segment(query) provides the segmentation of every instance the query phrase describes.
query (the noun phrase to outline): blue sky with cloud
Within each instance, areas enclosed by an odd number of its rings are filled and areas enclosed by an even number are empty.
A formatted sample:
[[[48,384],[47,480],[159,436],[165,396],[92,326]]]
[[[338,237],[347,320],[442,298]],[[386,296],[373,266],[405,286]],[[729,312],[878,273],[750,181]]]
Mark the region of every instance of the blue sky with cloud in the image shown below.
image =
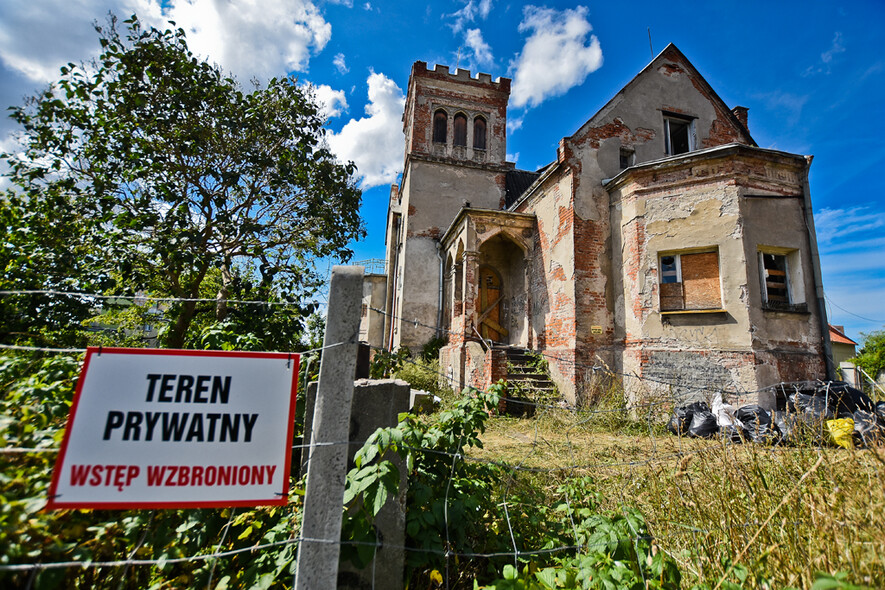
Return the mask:
[[[58,76],[58,68],[66,62],[86,60],[99,50],[91,24],[111,11],[124,18],[135,11],[143,21],[161,27],[170,19],[186,30],[192,49],[245,81],[293,73],[324,102],[329,119],[330,145],[341,158],[355,161],[362,176],[367,239],[356,246],[356,259],[382,258],[388,186],[397,179],[403,163],[402,109],[411,63],[418,59],[513,79],[507,152],[520,168],[534,169],[553,160],[559,139],[572,133],[652,59],[670,41],[684,52],[729,106],[748,106],[750,129],[759,146],[813,156],[811,187],[831,323],[844,324],[850,337],[885,327],[885,174],[885,54],[880,46],[885,29],[885,3],[875,0],[850,2],[730,0],[702,3],[663,3],[640,0],[631,3],[507,2],[500,0],[435,0],[425,3],[378,0],[32,0],[0,3],[0,105],[13,105]],[[11,120],[1,120],[0,149],[14,149]]]

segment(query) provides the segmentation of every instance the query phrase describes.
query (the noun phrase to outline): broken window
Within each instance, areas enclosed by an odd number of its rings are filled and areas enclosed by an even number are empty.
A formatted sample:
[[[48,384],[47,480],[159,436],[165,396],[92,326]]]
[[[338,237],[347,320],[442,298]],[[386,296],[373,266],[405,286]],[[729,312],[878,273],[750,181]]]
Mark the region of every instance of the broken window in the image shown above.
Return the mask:
[[[773,251],[759,251],[759,263],[763,306],[770,309],[793,311],[806,311],[807,307],[801,287],[803,282],[798,250],[772,249]]]
[[[474,130],[473,145],[474,149],[486,150],[486,120],[482,117],[476,117],[474,120]]]
[[[625,169],[633,165],[635,161],[635,154],[633,149],[629,148],[620,148],[620,169]]]
[[[689,152],[695,149],[694,125],[692,119],[688,118],[672,116],[665,116],[664,123],[665,151],[667,155],[676,155]]]
[[[788,273],[787,275],[787,257],[782,255],[761,253],[764,282],[763,285],[763,292],[765,295],[765,301],[770,301],[790,304]]]
[[[454,118],[454,146],[467,146],[467,117],[462,113],[457,113]]]
[[[435,112],[433,126],[433,142],[438,143],[446,143],[447,129],[447,113],[441,109]]]
[[[659,260],[660,276],[660,311],[721,310],[721,293],[718,258],[718,252],[700,252],[698,253],[683,253],[662,255]]]

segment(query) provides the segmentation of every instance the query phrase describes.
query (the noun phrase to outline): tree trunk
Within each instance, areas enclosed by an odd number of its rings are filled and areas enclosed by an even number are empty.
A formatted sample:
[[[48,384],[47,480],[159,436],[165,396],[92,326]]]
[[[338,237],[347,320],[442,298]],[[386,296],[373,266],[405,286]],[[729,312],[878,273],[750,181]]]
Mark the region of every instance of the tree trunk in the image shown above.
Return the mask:
[[[229,261],[225,260],[221,267],[222,285],[217,295],[216,312],[216,319],[218,322],[222,322],[226,319],[228,312],[227,301],[229,297],[229,286],[232,280],[230,270]]]
[[[185,336],[194,316],[197,303],[196,301],[183,301],[182,308],[170,332],[166,343],[168,348],[179,349],[184,347]]]

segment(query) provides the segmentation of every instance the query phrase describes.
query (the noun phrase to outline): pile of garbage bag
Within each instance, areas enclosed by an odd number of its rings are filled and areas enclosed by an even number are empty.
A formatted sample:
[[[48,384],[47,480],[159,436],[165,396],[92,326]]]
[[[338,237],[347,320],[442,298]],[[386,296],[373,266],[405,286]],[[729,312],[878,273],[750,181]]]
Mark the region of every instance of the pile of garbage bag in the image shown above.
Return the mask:
[[[842,382],[805,381],[794,383],[779,384],[771,389],[775,395],[777,409],[769,411],[756,404],[747,405],[737,408],[723,402],[721,394],[717,394],[710,405],[705,402],[695,402],[676,408],[668,424],[669,430],[676,435],[700,438],[721,438],[736,443],[750,442],[774,444],[829,441],[849,449],[856,445],[865,446],[885,442],[885,401],[873,402],[865,393]]]

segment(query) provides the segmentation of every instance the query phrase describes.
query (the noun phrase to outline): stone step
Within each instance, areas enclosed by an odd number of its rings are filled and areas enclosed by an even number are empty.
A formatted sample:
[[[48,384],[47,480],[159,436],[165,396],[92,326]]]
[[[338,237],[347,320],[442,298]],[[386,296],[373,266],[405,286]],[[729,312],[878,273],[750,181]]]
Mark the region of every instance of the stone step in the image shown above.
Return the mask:
[[[511,373],[508,372],[506,379],[509,381],[519,381],[523,380],[540,381],[550,381],[549,376],[544,373],[529,372]]]
[[[555,391],[555,385],[549,381],[519,381],[511,380],[507,383],[525,391],[538,391],[551,392]]]

